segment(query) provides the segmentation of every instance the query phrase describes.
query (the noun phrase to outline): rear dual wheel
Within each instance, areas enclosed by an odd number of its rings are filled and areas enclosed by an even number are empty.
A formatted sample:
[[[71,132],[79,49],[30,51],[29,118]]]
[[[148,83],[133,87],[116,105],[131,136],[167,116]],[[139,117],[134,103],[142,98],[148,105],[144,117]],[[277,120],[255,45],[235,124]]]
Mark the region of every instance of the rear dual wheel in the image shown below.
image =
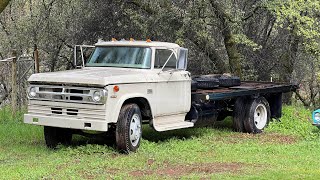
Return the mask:
[[[260,98],[253,99],[242,97],[237,99],[235,104],[234,111],[234,119],[233,121],[234,129],[239,132],[256,133],[261,133],[263,130],[268,124],[270,120],[270,109],[268,101],[263,97],[258,97]]]
[[[233,117],[233,127],[236,132],[245,132],[244,125],[244,120],[246,117],[246,109],[247,111],[246,104],[248,100],[249,102],[249,99],[245,97],[238,97],[236,101],[234,106]]]

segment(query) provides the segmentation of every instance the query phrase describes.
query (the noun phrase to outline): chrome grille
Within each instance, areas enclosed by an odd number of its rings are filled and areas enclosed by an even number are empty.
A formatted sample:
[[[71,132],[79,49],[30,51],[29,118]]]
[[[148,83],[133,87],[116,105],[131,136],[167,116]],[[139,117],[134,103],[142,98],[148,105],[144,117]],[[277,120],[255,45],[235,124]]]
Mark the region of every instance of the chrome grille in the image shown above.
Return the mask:
[[[90,88],[82,87],[64,86],[60,86],[40,85],[30,85],[30,87],[35,87],[36,89],[36,93],[37,93],[36,97],[30,98],[31,99],[41,100],[60,101],[66,102],[85,103],[100,104],[104,104],[105,98],[102,98],[101,102],[96,102],[92,100],[92,96],[94,92],[98,91],[102,93],[102,97],[106,97],[107,93],[103,88]]]

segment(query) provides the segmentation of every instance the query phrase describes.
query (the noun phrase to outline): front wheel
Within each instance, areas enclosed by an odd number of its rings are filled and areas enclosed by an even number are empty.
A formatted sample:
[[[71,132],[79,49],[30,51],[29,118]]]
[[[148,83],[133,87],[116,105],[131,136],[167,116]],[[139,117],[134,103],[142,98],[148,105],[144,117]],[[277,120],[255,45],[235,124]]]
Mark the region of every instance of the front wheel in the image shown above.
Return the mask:
[[[56,148],[58,144],[67,145],[71,144],[72,138],[72,133],[70,129],[61,128],[57,127],[54,127],[44,126],[44,134],[45,140],[47,147],[54,149]]]
[[[141,138],[142,134],[142,119],[140,109],[138,105],[134,104],[126,104],[121,108],[117,124],[116,131],[116,143],[117,149],[121,152],[127,153],[134,152],[137,150],[140,145]]]
[[[263,129],[267,126],[270,120],[270,109],[268,101],[263,97],[260,97],[256,99],[253,99],[250,103],[248,107],[248,114],[247,114],[245,119],[244,120],[244,124],[245,130],[249,133],[261,133]]]

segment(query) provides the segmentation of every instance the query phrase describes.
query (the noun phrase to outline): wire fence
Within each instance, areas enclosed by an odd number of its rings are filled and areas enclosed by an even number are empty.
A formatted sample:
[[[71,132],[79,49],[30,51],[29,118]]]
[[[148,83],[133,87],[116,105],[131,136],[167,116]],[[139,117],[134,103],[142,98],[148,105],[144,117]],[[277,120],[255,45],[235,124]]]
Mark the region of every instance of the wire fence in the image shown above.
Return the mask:
[[[28,84],[27,80],[35,71],[35,65],[33,57],[27,55],[23,55],[18,57],[11,57],[6,59],[0,60],[0,106],[9,105],[14,97],[18,107],[24,106],[27,102],[27,97],[26,93]],[[14,93],[11,92],[14,91]]]

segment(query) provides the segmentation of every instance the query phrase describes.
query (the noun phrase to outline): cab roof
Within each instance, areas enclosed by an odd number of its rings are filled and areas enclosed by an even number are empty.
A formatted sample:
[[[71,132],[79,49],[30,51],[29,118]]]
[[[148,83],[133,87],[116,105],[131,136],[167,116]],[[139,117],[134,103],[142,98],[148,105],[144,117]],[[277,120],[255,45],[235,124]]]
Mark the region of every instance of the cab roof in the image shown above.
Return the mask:
[[[118,41],[101,41],[95,44],[95,46],[133,46],[150,47],[158,47],[175,48],[179,48],[180,46],[178,44],[166,42],[150,41],[152,42],[142,41],[131,41],[122,40]]]

